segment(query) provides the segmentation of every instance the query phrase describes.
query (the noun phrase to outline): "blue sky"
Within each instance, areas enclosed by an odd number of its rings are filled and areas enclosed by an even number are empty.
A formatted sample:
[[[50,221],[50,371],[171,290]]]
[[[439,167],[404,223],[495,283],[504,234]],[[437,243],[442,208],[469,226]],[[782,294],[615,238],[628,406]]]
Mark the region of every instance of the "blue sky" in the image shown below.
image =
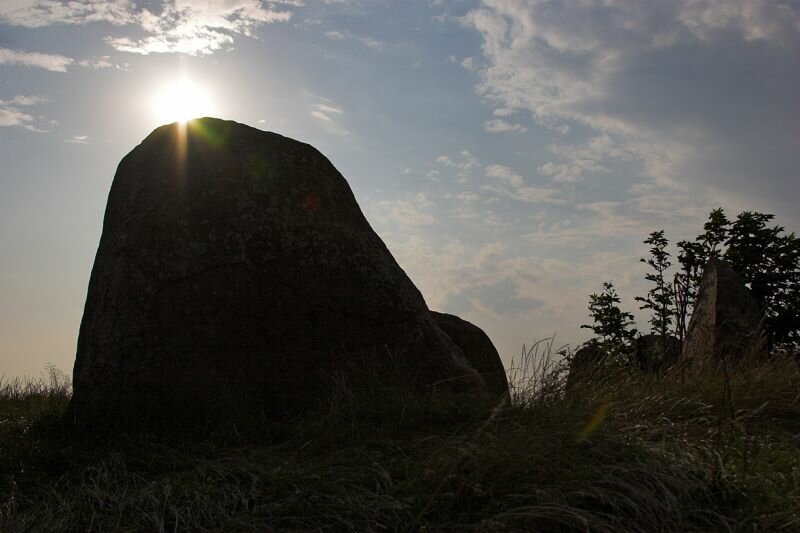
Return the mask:
[[[732,215],[744,209],[773,213],[790,231],[800,228],[798,211],[800,155],[800,5],[797,0],[550,0],[462,0],[108,1],[3,0],[0,13],[0,375],[38,375],[49,361],[70,372],[90,271],[101,229],[106,198],[118,161],[160,123],[151,103],[162,86],[185,77],[207,92],[212,114],[309,142],[329,157],[350,183],[365,214],[433,308],[457,314],[485,328],[508,365],[524,344],[557,333],[561,344],[585,341],[588,295],[613,279],[628,310],[637,311],[632,297],[645,293],[642,240],[652,231],[664,228],[672,241],[694,237],[711,209],[722,205]],[[646,316],[637,312],[640,328],[646,329]]]

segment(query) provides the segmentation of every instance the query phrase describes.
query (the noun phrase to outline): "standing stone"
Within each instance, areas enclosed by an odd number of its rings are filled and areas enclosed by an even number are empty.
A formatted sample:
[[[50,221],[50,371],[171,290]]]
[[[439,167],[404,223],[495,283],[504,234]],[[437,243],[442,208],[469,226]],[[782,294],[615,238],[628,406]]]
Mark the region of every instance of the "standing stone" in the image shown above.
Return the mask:
[[[683,345],[682,358],[687,361],[700,363],[728,361],[734,362],[747,355],[765,355],[766,349],[762,333],[762,323],[763,313],[740,277],[723,260],[711,259],[705,267],[697,302],[689,324],[686,338]]]
[[[484,380],[490,392],[497,396],[503,396],[508,394],[509,390],[506,372],[499,354],[492,342],[483,330],[475,325],[454,315],[431,311],[432,315],[439,326],[455,343],[462,351],[471,364]]]
[[[175,124],[158,128],[120,162],[110,191],[101,238],[92,273],[78,342],[70,416],[80,427],[156,427],[189,418],[203,418],[233,396],[242,408],[271,416],[294,413],[314,403],[328,391],[333,377],[359,360],[374,369],[390,368],[397,383],[427,385],[444,381],[484,394],[486,386],[455,343],[439,328],[418,291],[364,217],[345,179],[321,153],[307,144],[233,122],[205,117],[182,126]],[[227,412],[234,419],[242,413]]]

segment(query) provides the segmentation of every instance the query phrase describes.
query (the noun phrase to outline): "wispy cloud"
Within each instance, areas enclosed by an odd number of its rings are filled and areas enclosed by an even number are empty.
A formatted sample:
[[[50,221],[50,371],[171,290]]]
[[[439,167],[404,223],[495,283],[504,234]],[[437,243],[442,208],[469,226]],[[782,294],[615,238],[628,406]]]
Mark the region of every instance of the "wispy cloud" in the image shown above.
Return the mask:
[[[512,2],[484,0],[460,20],[481,34],[483,55],[480,62],[469,62],[480,78],[476,91],[496,108],[498,117],[525,111],[538,123],[557,132],[582,131],[600,139],[613,138],[613,145],[600,146],[587,158],[585,149],[562,150],[558,159],[540,164],[538,171],[556,181],[579,182],[585,175],[610,167],[609,161],[622,153],[635,172],[664,186],[686,184],[711,186],[717,192],[747,198],[769,196],[771,201],[789,203],[782,191],[796,181],[800,158],[797,141],[800,137],[800,69],[796,69],[800,50],[800,3],[783,0],[678,0],[670,2],[569,2],[562,0],[543,2]]]
[[[433,210],[436,204],[430,200],[426,194],[420,192],[410,199],[379,202],[380,217],[385,220],[390,220],[393,224],[405,227],[410,226],[424,226],[432,224],[436,221]]]
[[[161,13],[154,13],[144,8],[138,16],[138,23],[149,35],[142,39],[133,39],[129,37],[107,37],[108,44],[121,51],[143,54],[160,53],[180,53],[190,55],[208,55],[234,42],[234,35],[252,36],[255,28],[261,25],[288,21],[291,17],[291,12],[266,8],[257,0],[239,0],[235,2],[207,2],[200,0],[174,0],[173,4],[167,3],[163,5]]]
[[[88,144],[90,140],[90,137],[86,135],[75,135],[63,141],[66,143],[73,144]]]
[[[67,68],[74,60],[68,57],[59,55],[34,52],[26,52],[4,48],[0,48],[0,64],[16,65],[20,65],[45,69],[54,72],[66,72]]]
[[[521,133],[525,133],[528,131],[526,127],[515,123],[513,124],[501,119],[493,119],[488,121],[484,122],[484,128],[487,132],[494,133],[514,132]]]
[[[567,163],[558,163],[548,162],[538,167],[537,170],[541,175],[549,177],[553,182],[560,183],[564,183],[577,182],[583,180],[584,175],[588,172],[608,171],[604,167],[600,166],[596,161],[584,159],[575,159]]]
[[[324,33],[327,38],[336,41],[350,40],[359,43],[364,46],[377,51],[383,50],[385,46],[384,42],[374,38],[357,34],[347,31],[328,31]]]
[[[134,5],[131,0],[94,0],[72,1],[50,0],[17,0],[0,3],[0,23],[35,28],[58,24],[83,24],[95,22],[107,22],[118,25],[130,24],[135,22]]]
[[[328,121],[332,121],[331,116],[335,115],[339,115],[343,114],[343,110],[327,104],[316,104],[312,106],[313,108],[312,115],[323,120]]]
[[[322,122],[326,130],[330,133],[341,136],[345,136],[349,135],[349,131],[345,127],[340,124],[340,119],[344,116],[345,112],[342,108],[336,106],[334,102],[329,99],[309,94],[314,99],[318,102],[311,104],[309,114],[314,118]]]
[[[467,287],[449,297],[447,305],[459,308],[465,308],[484,313],[488,312],[498,316],[528,314],[542,307],[545,303],[542,299],[523,294],[521,286],[518,280],[506,277],[501,279]]]
[[[0,106],[0,127],[19,126],[30,128],[33,121],[34,117],[17,109]]]
[[[535,187],[527,185],[523,177],[508,166],[493,164],[485,167],[486,177],[495,178],[496,183],[488,183],[482,188],[487,191],[491,191],[514,200],[537,204],[562,204],[567,201],[561,197],[561,190],[545,187]]]
[[[35,116],[26,110],[24,111],[20,108],[30,108],[49,101],[42,97],[34,95],[18,95],[8,100],[0,100],[0,127],[7,127],[18,126],[32,131],[41,132],[48,131],[39,125],[43,120],[42,118]]]
[[[357,37],[357,40],[367,47],[376,50],[381,50],[385,47],[385,43],[379,40],[369,37]]]
[[[474,171],[481,167],[480,160],[468,150],[460,150],[458,154],[452,157],[447,155],[441,155],[436,160],[437,163],[445,167],[450,167],[456,170],[457,181],[462,182],[466,182],[474,176]]]
[[[333,115],[343,115],[343,110],[327,104],[321,103],[323,104],[316,104],[312,105],[312,111],[310,112],[311,116],[317,118],[326,122],[333,122]]]
[[[524,183],[524,180],[521,175],[517,173],[507,166],[496,164],[492,164],[485,168],[487,176],[499,179],[502,182],[515,188],[523,187]]]
[[[289,21],[293,13],[285,8],[302,6],[303,2],[295,0],[274,1],[265,4],[258,0],[233,0],[222,2],[211,2],[204,0],[168,0],[160,4],[160,11],[137,7],[134,2],[127,0],[79,1],[65,2],[50,0],[40,0],[31,2],[14,2],[0,6],[0,23],[29,27],[40,27],[55,24],[84,24],[96,22],[105,22],[120,26],[127,25],[137,25],[146,35],[140,38],[127,35],[106,37],[106,42],[119,51],[146,55],[154,53],[180,53],[190,55],[207,55],[231,45],[236,36],[253,36],[255,29],[263,25]]]
[[[324,113],[317,110],[312,110],[310,113],[311,116],[324,121],[327,122],[331,122],[332,120],[329,116]]]
[[[106,56],[94,57],[81,60],[77,64],[82,67],[91,69],[96,70],[115,67],[110,58],[110,56]]]
[[[32,106],[48,102],[46,98],[34,95],[18,95],[8,100],[0,100],[0,105],[25,106]]]
[[[638,155],[627,150],[621,145],[612,140],[610,135],[605,134],[594,137],[582,144],[562,145],[550,145],[550,152],[562,161],[548,161],[537,168],[538,173],[549,178],[556,183],[574,183],[584,180],[589,174],[606,173],[611,171],[604,163],[611,160],[635,161]]]
[[[528,324],[527,331],[532,323],[546,332],[564,315],[563,307],[571,307],[573,303],[563,288],[575,280],[575,266],[550,258],[538,257],[506,245],[494,242],[482,244],[451,238],[439,239],[419,227],[419,234],[387,234],[388,245],[399,262],[421,290],[431,308],[454,313],[477,322],[491,334],[497,333],[500,324],[508,325],[510,321]],[[516,355],[521,343],[533,340],[520,338],[518,329],[514,334],[495,338],[499,350],[508,363],[511,356]],[[579,306],[585,308],[585,302],[578,302]]]

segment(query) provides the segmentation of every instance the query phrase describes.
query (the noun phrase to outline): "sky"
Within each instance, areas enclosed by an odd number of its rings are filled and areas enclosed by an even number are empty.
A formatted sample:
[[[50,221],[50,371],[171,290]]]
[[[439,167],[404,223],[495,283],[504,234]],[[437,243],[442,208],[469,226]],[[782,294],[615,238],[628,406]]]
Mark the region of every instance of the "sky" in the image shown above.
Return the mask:
[[[119,160],[182,105],[197,113],[233,120],[310,143],[328,157],[348,181],[366,217],[434,309],[458,315],[481,326],[495,343],[507,367],[533,342],[556,335],[556,345],[577,345],[589,338],[588,296],[611,279],[622,297],[622,308],[636,313],[639,329],[647,331],[647,316],[633,299],[647,291],[644,238],[662,228],[671,242],[696,237],[711,208],[723,207],[730,216],[746,209],[770,213],[790,232],[800,228],[800,0],[164,0],[1,0],[0,5],[0,377],[39,376],[49,363],[71,374],[89,276],[99,240],[107,195]],[[176,102],[165,95],[179,82],[189,87]]]

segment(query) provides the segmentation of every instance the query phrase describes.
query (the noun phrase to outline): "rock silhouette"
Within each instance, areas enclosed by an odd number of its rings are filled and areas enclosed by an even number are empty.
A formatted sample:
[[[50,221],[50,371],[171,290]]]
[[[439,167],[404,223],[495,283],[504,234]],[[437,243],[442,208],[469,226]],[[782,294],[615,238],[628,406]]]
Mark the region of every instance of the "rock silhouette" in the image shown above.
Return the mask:
[[[91,275],[74,368],[74,394],[68,415],[81,427],[157,427],[176,418],[202,418],[219,407],[222,398],[235,397],[240,408],[280,417],[306,408],[329,390],[333,376],[357,360],[378,369],[391,369],[390,379],[416,386],[444,383],[483,395],[487,386],[454,341],[439,328],[419,292],[366,221],[345,179],[322,154],[308,144],[232,122],[204,117],[182,126],[174,124],[158,128],[120,162],[108,198],[102,235]]]
[[[762,322],[763,314],[755,300],[741,279],[726,262],[718,259],[711,259],[705,267],[696,305],[691,318],[683,346],[682,358],[693,363],[702,363],[727,361],[734,362],[747,355],[766,355],[766,347],[762,334]]]
[[[496,348],[483,330],[475,325],[454,315],[432,311],[432,315],[438,325],[455,343],[462,351],[473,367],[483,378],[490,392],[495,395],[500,396],[507,394],[509,389],[506,372]]]
[[[681,353],[681,343],[679,339],[670,335],[664,338],[655,334],[647,334],[635,338],[620,357],[632,367],[643,372],[657,372],[665,369],[678,361]],[[609,359],[609,354],[598,340],[591,340],[583,345],[574,353],[570,362],[566,385],[567,389],[572,389],[577,383],[591,380]]]
[[[643,371],[650,372],[662,370],[670,366],[678,361],[681,355],[682,343],[678,338],[671,335],[662,338],[659,334],[647,334],[636,338],[632,345],[633,364],[639,369]]]
[[[570,362],[566,385],[567,391],[573,388],[579,383],[584,382],[592,379],[606,360],[609,355],[602,346],[596,342],[588,341],[574,353]]]

